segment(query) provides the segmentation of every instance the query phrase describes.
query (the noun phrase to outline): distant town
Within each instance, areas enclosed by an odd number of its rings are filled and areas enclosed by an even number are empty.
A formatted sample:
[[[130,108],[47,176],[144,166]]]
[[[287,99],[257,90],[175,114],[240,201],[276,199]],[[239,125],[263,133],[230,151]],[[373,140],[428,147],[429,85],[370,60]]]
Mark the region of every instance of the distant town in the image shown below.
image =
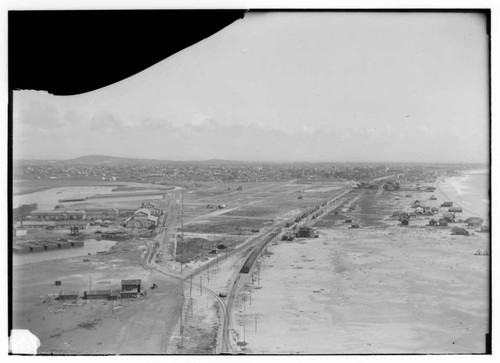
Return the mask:
[[[208,161],[177,162],[167,161],[118,158],[102,156],[88,156],[70,160],[52,161],[33,161],[25,160],[14,163],[13,179],[36,179],[40,180],[71,179],[78,179],[102,181],[124,181],[164,184],[169,184],[176,181],[223,182],[251,182],[282,181],[295,179],[316,181],[342,179],[346,180],[363,181],[394,175],[399,179],[410,181],[431,181],[440,175],[454,176],[457,169],[471,169],[478,166],[473,164],[430,164],[400,163],[273,163],[245,162],[216,160]]]

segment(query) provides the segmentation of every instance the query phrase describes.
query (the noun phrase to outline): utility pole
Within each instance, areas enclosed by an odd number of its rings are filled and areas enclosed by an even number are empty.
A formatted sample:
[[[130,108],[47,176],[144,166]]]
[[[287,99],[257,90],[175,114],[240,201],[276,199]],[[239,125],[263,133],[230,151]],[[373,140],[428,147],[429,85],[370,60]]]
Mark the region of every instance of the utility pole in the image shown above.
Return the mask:
[[[193,277],[191,274],[190,279],[190,298],[192,295],[192,283]]]
[[[93,290],[92,289],[92,282],[91,275],[89,275],[89,291]]]
[[[210,265],[208,265],[207,271],[207,275],[208,283],[210,280],[210,272],[209,274],[210,270]]]
[[[243,320],[243,333],[244,343],[244,347],[246,344],[246,339],[245,324]]]
[[[181,190],[181,244],[183,241],[183,190]]]
[[[252,290],[249,291],[250,297],[250,306],[252,303]]]
[[[200,274],[200,296],[202,296],[202,277]]]
[[[260,263],[259,265],[258,263],[257,268],[258,284],[260,287]]]
[[[181,304],[180,313],[180,326],[181,342],[181,349],[183,346],[183,341],[184,343],[183,334],[183,327],[182,316],[182,312],[183,308]]]

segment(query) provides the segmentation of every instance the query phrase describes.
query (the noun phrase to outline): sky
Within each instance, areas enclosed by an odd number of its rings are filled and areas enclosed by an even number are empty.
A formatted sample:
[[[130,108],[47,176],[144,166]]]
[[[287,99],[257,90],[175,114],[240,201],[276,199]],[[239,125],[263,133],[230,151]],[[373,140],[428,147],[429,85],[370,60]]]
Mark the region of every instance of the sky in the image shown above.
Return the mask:
[[[488,38],[485,32],[485,19],[479,14],[442,13],[294,13],[250,13],[214,35],[125,80],[95,91],[75,96],[55,96],[43,91],[24,90],[14,92],[13,123],[13,159],[67,159],[91,154],[172,160],[197,160],[220,159],[252,161],[413,162],[489,162],[489,109]]]

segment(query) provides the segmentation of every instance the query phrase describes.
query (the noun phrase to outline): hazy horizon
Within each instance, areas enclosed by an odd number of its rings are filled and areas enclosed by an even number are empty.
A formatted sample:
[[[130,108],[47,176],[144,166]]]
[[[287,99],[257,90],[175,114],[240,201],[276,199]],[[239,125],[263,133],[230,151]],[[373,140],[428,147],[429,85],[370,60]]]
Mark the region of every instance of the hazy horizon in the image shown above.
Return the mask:
[[[272,11],[264,13],[251,13],[210,37],[125,80],[92,92],[74,96],[53,96],[44,91],[15,91],[13,110],[13,159],[64,160],[95,154],[128,158],[184,161],[221,159],[248,162],[291,162],[464,163],[489,164],[490,142],[488,43],[485,18],[479,13],[362,13],[320,12],[292,13]]]
[[[453,162],[437,162],[403,161],[357,161],[351,161],[347,160],[343,161],[296,161],[274,160],[248,160],[226,159],[213,158],[211,159],[197,159],[187,160],[165,159],[143,158],[125,157],[127,156],[104,155],[98,155],[94,154],[92,155],[83,155],[72,158],[59,158],[38,159],[34,158],[22,159],[14,159],[13,162],[31,161],[44,162],[42,161],[53,162],[51,161],[58,162],[70,161],[90,157],[99,157],[106,158],[104,157],[124,159],[139,160],[166,162],[174,162],[178,163],[187,162],[206,162],[215,161],[240,163],[252,163],[256,164],[260,163],[264,164],[267,163],[271,164],[286,163],[292,164],[295,163],[303,163],[318,164],[322,163],[341,164],[440,164],[461,165],[465,164],[485,166],[489,166],[489,162],[471,162],[467,163]]]

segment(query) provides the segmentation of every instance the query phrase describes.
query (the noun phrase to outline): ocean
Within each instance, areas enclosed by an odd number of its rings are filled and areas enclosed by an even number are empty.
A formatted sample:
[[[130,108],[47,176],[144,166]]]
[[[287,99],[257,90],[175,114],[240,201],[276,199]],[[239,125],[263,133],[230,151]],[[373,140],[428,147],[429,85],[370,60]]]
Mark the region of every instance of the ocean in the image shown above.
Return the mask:
[[[478,216],[484,219],[487,225],[490,212],[490,191],[489,170],[470,170],[463,171],[457,176],[451,177],[446,179],[445,183],[440,184],[441,191],[448,197],[450,201],[454,201],[454,205],[462,207],[464,212],[463,216]]]

